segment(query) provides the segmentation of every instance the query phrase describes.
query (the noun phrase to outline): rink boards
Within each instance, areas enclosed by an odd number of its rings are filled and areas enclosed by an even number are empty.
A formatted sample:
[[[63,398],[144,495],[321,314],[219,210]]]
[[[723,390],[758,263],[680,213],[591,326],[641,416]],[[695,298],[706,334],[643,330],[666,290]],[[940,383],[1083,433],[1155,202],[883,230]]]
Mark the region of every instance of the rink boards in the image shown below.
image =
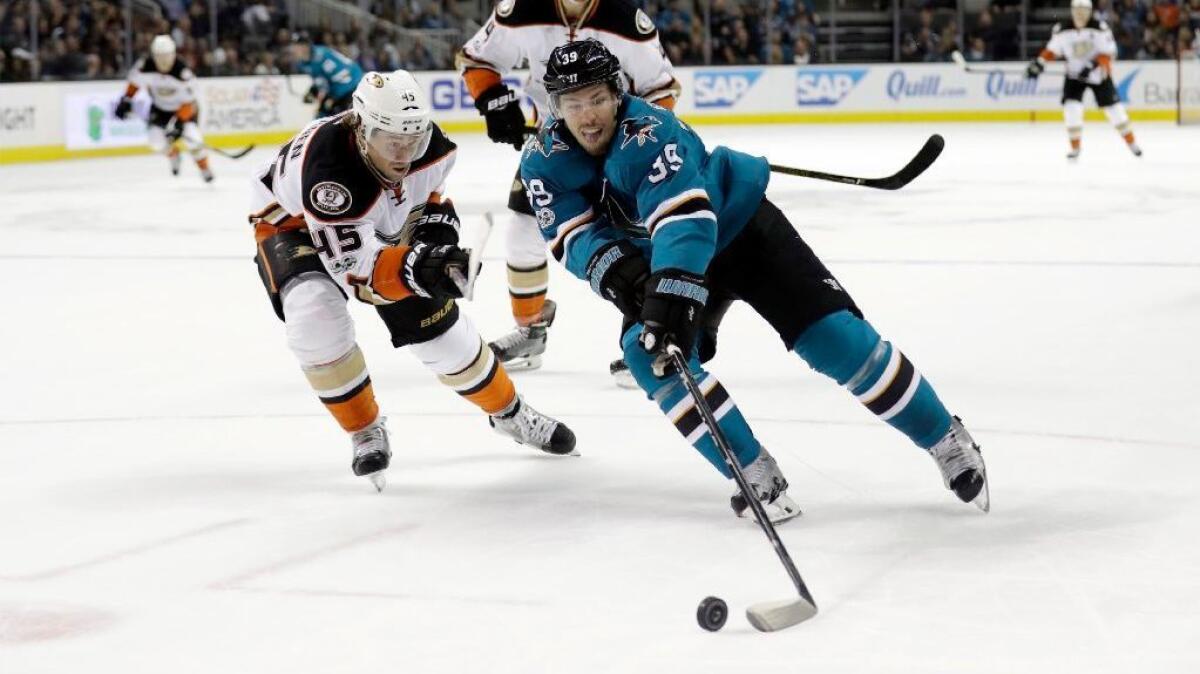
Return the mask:
[[[971,64],[976,69],[998,68],[986,74],[967,73],[954,64],[910,64],[679,68],[678,75],[683,93],[677,109],[690,123],[709,124],[982,121],[1059,121],[1062,77],[1054,74],[1054,65],[1038,80],[1025,79],[1021,63]],[[142,92],[134,104],[138,117],[119,121],[111,113],[124,87],[118,80],[97,82],[12,84],[0,86],[0,164],[147,152],[144,118],[150,102]],[[283,142],[311,118],[313,108],[301,99],[310,82],[306,76],[203,78],[197,83],[202,131],[211,145],[227,148]],[[1113,79],[1134,120],[1174,121],[1176,114],[1177,68],[1173,61],[1137,61],[1117,63]],[[438,122],[450,132],[478,131],[484,128],[470,96],[456,72],[442,71],[416,73],[428,93]],[[1183,99],[1200,105],[1199,80],[1182,86]],[[520,89],[524,72],[505,79]],[[1102,119],[1099,110],[1088,109],[1089,119]]]

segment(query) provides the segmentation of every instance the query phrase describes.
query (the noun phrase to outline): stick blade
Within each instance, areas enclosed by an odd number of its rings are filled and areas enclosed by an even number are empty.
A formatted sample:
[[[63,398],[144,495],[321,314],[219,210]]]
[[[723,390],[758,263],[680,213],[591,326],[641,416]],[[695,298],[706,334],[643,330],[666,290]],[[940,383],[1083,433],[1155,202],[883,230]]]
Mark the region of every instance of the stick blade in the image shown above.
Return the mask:
[[[941,154],[945,146],[945,139],[939,134],[933,134],[908,164],[895,174],[886,178],[873,180],[869,184],[873,187],[889,190],[896,190],[904,187],[930,167]]]
[[[781,630],[812,618],[817,615],[818,609],[816,605],[803,598],[790,600],[763,602],[749,607],[746,612],[747,619],[754,628],[762,632],[771,632]]]

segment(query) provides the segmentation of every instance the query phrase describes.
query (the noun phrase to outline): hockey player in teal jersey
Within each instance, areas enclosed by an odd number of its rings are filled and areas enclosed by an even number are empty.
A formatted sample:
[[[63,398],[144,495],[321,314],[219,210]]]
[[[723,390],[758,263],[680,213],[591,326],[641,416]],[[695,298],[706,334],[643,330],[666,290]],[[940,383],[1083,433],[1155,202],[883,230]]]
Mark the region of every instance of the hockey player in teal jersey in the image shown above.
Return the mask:
[[[354,60],[327,46],[313,44],[308,34],[302,31],[294,35],[291,54],[296,67],[300,72],[311,75],[313,83],[304,99],[305,103],[318,102],[316,118],[331,116],[349,109],[352,104],[352,95],[363,75],[362,68]]]
[[[947,411],[930,384],[898,349],[880,337],[845,290],[800,237],[780,210],[764,196],[770,173],[767,161],[721,146],[708,151],[699,137],[671,112],[625,94],[618,61],[600,42],[585,40],[560,46],[551,53],[544,79],[555,120],[525,146],[520,171],[537,221],[555,258],[621,311],[627,324],[620,341],[629,367],[637,382],[688,441],[726,477],[731,475],[684,387],[666,366],[665,343],[674,343],[689,354],[691,368],[759,499],[776,522],[800,513],[786,493],[788,483],[720,381],[703,369],[695,351],[709,357],[715,348],[715,319],[705,309],[726,306],[730,300],[744,300],[778,332],[785,345],[814,369],[836,380],[873,412],[932,455],[948,489],[987,512],[990,500],[981,452],[959,420]],[[730,505],[743,517],[748,504],[736,493]]]

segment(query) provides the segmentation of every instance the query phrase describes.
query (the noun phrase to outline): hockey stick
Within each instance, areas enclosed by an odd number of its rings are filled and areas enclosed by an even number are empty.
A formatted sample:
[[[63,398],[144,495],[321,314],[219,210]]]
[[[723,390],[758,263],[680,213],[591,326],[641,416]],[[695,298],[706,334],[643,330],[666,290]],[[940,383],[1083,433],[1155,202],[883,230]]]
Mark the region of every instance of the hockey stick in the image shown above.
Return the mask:
[[[962,53],[956,50],[951,53],[951,57],[952,61],[966,72],[970,74],[991,74],[995,73],[1006,74],[1015,74],[1026,75],[1026,69],[1022,68],[1017,69],[1011,68],[977,68],[969,65]],[[1048,74],[1062,74],[1057,71],[1052,71]]]
[[[799,595],[797,599],[761,602],[751,606],[746,610],[747,619],[758,631],[771,632],[786,628],[814,617],[819,611],[813,598],[760,502],[749,485],[735,455],[692,374],[681,350],[676,345],[668,343],[665,348],[671,360],[702,418],[731,471],[738,486],[763,532],[771,542],[779,558],[792,581]]]
[[[482,265],[482,258],[485,246],[494,226],[494,217],[490,211],[485,213],[483,227],[474,232],[470,246],[464,249],[469,253],[466,274],[456,266],[448,268],[447,273],[462,293],[464,299],[469,301],[473,299],[473,290]]]
[[[893,175],[882,178],[864,178],[840,175],[805,169],[801,169],[772,164],[768,165],[772,171],[789,175],[887,190],[896,190],[905,186],[922,173],[936,160],[943,150],[945,142],[942,136],[935,134],[930,137],[919,151],[905,166]]]
[[[255,144],[251,144],[240,150],[234,151],[233,152],[214,147],[206,144],[205,147],[217,154],[232,159],[239,159],[243,157],[253,150],[256,146]]]

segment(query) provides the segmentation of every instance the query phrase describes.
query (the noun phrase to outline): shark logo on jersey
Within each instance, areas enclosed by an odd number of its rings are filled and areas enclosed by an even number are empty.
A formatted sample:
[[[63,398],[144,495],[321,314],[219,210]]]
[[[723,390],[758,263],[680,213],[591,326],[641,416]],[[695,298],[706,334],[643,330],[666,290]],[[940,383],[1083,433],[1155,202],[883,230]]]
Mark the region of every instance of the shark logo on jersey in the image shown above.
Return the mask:
[[[620,149],[624,148],[636,139],[638,147],[642,147],[648,142],[659,142],[654,135],[654,129],[662,124],[657,117],[646,115],[636,118],[628,118],[621,121],[620,126],[623,136]]]
[[[556,217],[554,212],[549,208],[540,208],[536,214],[536,221],[540,228],[544,229],[548,228],[554,224]]]
[[[317,210],[329,215],[339,215],[349,210],[352,203],[352,198],[349,190],[335,182],[327,181],[316,184],[309,193],[310,201]]]
[[[543,133],[532,137],[527,143],[526,156],[531,156],[534,151],[540,152],[542,156],[548,158],[553,154],[557,152],[569,150],[569,146],[559,138],[556,129],[551,129]],[[513,185],[515,189],[519,183]]]

